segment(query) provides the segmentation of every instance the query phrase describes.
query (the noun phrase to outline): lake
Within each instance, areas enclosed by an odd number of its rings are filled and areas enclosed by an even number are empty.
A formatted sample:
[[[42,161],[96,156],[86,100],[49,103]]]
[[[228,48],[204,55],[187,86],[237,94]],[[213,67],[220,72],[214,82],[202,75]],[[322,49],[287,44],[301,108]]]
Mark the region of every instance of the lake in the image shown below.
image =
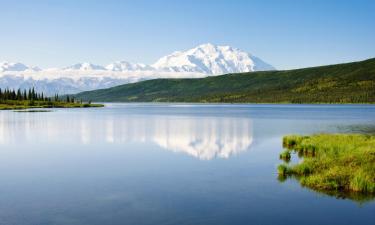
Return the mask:
[[[216,224],[260,224],[264,225],[285,224],[349,224],[375,224],[375,200],[360,203],[349,199],[338,198],[304,188],[295,180],[291,179],[281,182],[277,179],[277,167],[280,163],[279,154],[282,150],[282,136],[289,134],[308,134],[320,132],[344,132],[348,126],[375,125],[375,106],[367,105],[282,105],[156,104],[106,104],[106,108],[66,109],[54,109],[50,112],[23,113],[11,111],[0,111],[0,225],[58,225],[63,224],[76,225],[131,224]]]

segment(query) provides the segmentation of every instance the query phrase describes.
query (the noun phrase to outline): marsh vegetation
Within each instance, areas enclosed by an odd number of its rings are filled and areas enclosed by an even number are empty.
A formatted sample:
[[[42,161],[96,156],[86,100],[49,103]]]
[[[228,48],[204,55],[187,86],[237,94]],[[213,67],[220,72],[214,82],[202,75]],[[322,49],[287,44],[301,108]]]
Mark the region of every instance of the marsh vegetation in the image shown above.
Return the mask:
[[[316,190],[334,194],[350,193],[349,196],[357,196],[363,194],[373,196],[375,192],[375,136],[363,134],[317,134],[310,136],[291,135],[283,137],[283,145],[285,149],[280,155],[280,159],[284,159],[284,163],[278,166],[279,179],[282,180],[291,176],[297,178],[302,185]],[[297,154],[302,160],[292,166],[288,163],[291,157],[291,153]]]

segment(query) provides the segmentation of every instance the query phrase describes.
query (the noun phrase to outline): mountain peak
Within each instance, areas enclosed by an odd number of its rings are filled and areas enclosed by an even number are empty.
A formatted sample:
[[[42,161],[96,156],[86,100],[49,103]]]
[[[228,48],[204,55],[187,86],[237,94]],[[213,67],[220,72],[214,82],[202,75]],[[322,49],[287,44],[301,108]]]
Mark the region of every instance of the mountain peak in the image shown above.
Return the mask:
[[[101,70],[106,70],[103,66],[97,65],[88,62],[84,62],[82,63],[78,63],[64,68],[63,70],[77,70],[84,71]]]
[[[211,43],[203,43],[205,44],[201,44],[194,48],[203,48],[204,49],[215,48],[218,46]]]
[[[150,66],[144,64],[138,63],[132,63],[125,61],[117,61],[115,62],[110,64],[105,67],[107,70],[112,71],[145,71],[152,70],[154,69]]]
[[[40,71],[41,69],[37,67],[29,66],[26,65],[18,62],[14,63],[13,62],[3,61],[5,62],[0,62],[0,72],[11,72],[15,71],[19,72],[28,71]]]
[[[273,70],[274,68],[270,65],[255,57],[250,54],[239,49],[228,46],[220,46],[209,43],[205,43],[186,51],[176,52],[161,58],[155,63],[152,66],[160,70],[163,70],[175,72],[193,72],[218,75],[219,74],[242,72],[247,72],[265,70]]]

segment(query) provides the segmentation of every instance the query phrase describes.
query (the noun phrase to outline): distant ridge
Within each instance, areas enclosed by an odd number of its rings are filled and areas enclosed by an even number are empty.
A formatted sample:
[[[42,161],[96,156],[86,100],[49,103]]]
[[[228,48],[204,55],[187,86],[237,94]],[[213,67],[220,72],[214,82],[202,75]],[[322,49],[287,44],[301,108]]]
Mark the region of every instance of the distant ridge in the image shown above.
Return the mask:
[[[280,71],[267,71],[259,72],[230,74],[219,76],[195,79],[158,79],[123,85],[106,89],[84,92],[75,95],[76,98],[101,102],[217,102],[240,103],[375,103],[375,57],[364,61],[316,67],[300,69]]]
[[[158,59],[154,64],[150,65],[139,63],[133,63],[122,60],[111,63],[105,66],[95,64],[87,62],[78,63],[62,68],[56,68],[42,69],[30,66],[20,63],[0,62],[0,88],[22,89],[26,89],[34,87],[39,92],[52,96],[57,93],[60,94],[72,94],[84,91],[112,87],[117,85],[158,78],[192,78],[221,75],[228,73],[274,70],[275,68],[258,58],[242,50],[228,46],[221,46],[208,43],[183,51],[178,51]]]

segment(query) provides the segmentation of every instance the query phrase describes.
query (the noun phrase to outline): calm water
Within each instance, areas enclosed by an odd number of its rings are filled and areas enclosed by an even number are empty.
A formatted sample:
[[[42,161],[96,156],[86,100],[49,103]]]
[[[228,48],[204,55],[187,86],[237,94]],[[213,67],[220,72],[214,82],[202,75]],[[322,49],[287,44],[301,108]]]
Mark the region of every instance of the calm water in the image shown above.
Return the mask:
[[[0,111],[0,224],[4,225],[115,224],[263,224],[315,224],[375,224],[375,200],[362,204],[350,200],[332,197],[303,188],[294,179],[282,183],[278,182],[276,168],[280,161],[278,157],[281,150],[281,136],[292,133],[337,132],[340,126],[375,124],[375,106],[247,105],[171,105],[109,104],[103,109],[62,109],[39,113],[20,113],[9,111]]]

